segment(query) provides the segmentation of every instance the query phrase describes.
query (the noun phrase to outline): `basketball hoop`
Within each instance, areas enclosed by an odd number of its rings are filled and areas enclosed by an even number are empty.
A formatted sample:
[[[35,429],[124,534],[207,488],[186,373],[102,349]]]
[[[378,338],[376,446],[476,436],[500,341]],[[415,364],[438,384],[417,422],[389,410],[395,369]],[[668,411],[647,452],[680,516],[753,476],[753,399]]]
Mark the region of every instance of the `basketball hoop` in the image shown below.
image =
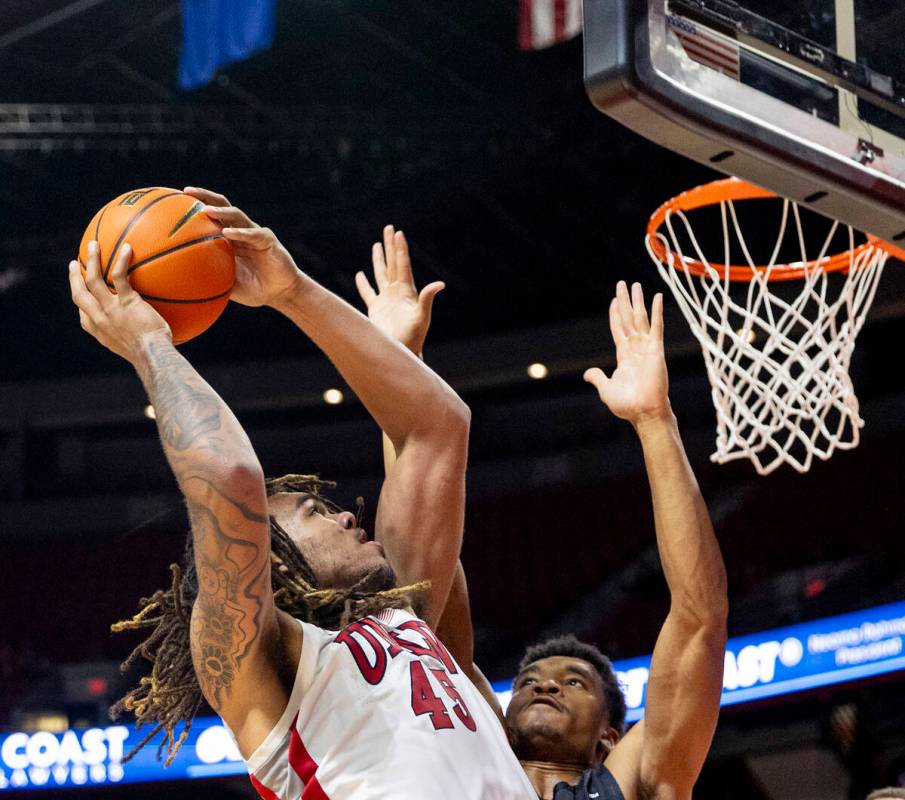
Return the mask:
[[[871,305],[888,256],[905,257],[905,252],[875,238],[857,233],[850,227],[820,216],[787,199],[734,177],[699,186],[664,203],[652,216],[647,229],[646,246],[702,348],[717,416],[716,450],[710,458],[717,464],[748,457],[763,476],[786,462],[802,473],[810,468],[814,455],[826,461],[836,449],[856,448],[863,422],[848,371],[855,341]],[[735,203],[771,199],[773,207],[781,204],[778,234],[763,265],[758,264],[743,233]],[[722,226],[721,260],[707,258],[689,220],[689,213],[717,206]],[[748,232],[752,246],[770,242],[760,230]],[[806,239],[822,242],[809,257]],[[813,227],[829,229],[821,239],[811,235]],[[708,236],[713,230],[699,226]]]

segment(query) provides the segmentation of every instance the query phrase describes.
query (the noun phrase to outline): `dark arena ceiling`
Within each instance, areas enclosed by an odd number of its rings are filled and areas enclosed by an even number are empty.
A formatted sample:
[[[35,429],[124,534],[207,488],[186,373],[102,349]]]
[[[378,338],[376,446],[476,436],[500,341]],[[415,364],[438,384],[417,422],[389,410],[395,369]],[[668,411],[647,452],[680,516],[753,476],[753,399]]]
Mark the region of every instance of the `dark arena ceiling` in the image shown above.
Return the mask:
[[[176,88],[180,34],[178,2],[98,3],[70,19],[0,48],[1,139],[3,259],[17,287],[4,295],[0,335],[14,342],[24,334],[17,309],[30,320],[28,346],[3,361],[3,380],[111,371],[116,366],[73,328],[64,282],[48,279],[64,268],[94,210],[121,191],[148,185],[201,185],[216,188],[277,232],[307,270],[347,297],[354,297],[353,273],[368,263],[369,245],[388,221],[406,230],[412,241],[418,279],[448,281],[431,340],[493,333],[594,316],[604,309],[615,271],[630,278],[651,275],[642,246],[643,220],[667,196],[706,176],[703,170],[648,145],[594,111],[584,97],[578,43],[528,57],[516,48],[516,7],[506,0],[474,4],[467,14],[454,2],[280,3],[274,49],[230,69],[205,89],[185,95]],[[306,346],[272,315],[231,309],[227,320],[186,352],[202,361],[245,360],[296,354]],[[4,14],[13,30],[60,3],[4,3]]]
[[[61,19],[64,0],[3,0],[0,10],[0,558],[9,574],[0,597],[0,618],[32,620],[6,635],[52,659],[117,658],[126,648],[106,635],[107,624],[166,579],[166,565],[182,553],[183,513],[134,374],[82,332],[68,294],[66,267],[94,210],[116,195],[137,187],[198,185],[218,189],[279,235],[305,271],[358,306],[352,275],[369,264],[369,248],[387,222],[404,229],[411,242],[417,281],[445,280],[425,357],[460,391],[473,410],[470,498],[464,555],[477,625],[478,651],[492,677],[504,677],[527,639],[560,629],[591,601],[581,632],[622,657],[648,651],[668,602],[656,562],[649,499],[639,449],[630,427],[607,414],[579,377],[585,367],[614,360],[604,313],[617,279],[641,280],[649,294],[663,287],[642,245],[647,215],[669,196],[718,176],[632,134],[594,110],[583,93],[580,40],[532,54],[518,51],[515,0],[280,1],[273,49],[227,69],[205,89],[187,94],[178,90],[179,3],[166,0],[97,1]],[[666,301],[672,399],[725,552],[733,601],[731,635],[898,598],[904,593],[902,456],[905,439],[905,279],[899,262],[889,265],[851,369],[866,423],[861,446],[799,475],[787,469],[762,480],[748,464],[711,465],[715,418],[700,352],[670,297]],[[344,504],[363,494],[372,513],[381,467],[378,435],[359,405],[326,408],[320,394],[339,378],[294,326],[271,312],[232,305],[214,327],[182,350],[236,410],[269,473],[314,470],[338,479]],[[524,368],[535,360],[549,364],[550,379],[530,382]],[[819,597],[805,597],[804,586],[816,576],[828,587]]]

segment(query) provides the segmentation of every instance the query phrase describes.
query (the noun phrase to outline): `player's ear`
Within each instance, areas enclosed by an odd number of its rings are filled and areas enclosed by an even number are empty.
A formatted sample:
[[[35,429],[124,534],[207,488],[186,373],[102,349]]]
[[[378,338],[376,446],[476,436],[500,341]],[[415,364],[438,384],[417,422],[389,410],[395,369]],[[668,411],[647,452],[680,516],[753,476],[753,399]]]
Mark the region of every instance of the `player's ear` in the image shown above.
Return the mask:
[[[608,755],[618,743],[621,737],[618,731],[612,727],[607,727],[602,730],[595,749],[598,762],[602,764]]]

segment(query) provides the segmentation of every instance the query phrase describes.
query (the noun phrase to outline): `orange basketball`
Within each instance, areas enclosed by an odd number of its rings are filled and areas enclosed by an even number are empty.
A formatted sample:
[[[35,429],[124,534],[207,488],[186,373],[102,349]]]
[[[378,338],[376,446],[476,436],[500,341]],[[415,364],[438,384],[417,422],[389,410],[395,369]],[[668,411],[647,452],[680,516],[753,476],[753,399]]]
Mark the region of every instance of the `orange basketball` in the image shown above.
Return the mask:
[[[218,225],[203,213],[203,203],[175,189],[154,187],[124,193],[101,208],[88,225],[80,244],[79,259],[83,272],[87,263],[88,243],[95,238],[98,242],[102,273],[107,284],[112,287],[109,275],[116,254],[123,243],[130,243],[133,252],[129,273],[130,284],[169,322],[175,343],[182,343],[202,333],[219,317],[228,302],[235,279],[235,262],[230,243],[223,238]]]

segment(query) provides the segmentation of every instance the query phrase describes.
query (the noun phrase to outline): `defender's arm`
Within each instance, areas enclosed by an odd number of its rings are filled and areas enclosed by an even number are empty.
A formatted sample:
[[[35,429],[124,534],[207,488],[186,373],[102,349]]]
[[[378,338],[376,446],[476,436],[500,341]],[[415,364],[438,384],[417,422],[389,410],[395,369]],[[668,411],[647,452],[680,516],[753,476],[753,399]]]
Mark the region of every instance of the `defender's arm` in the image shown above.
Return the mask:
[[[445,287],[442,282],[431,282],[419,292],[416,288],[408,254],[399,255],[388,265],[385,259],[383,249],[376,245],[372,253],[375,290],[362,271],[356,274],[356,284],[360,294],[367,307],[369,319],[389,336],[400,342],[415,355],[423,360],[423,348],[430,325],[433,299]],[[490,683],[473,662],[473,631],[466,578],[462,563],[458,559],[449,595],[436,628],[437,635],[463,670],[490,704],[502,721],[502,711]],[[392,442],[384,433],[382,437],[385,473],[390,476],[398,458]],[[385,248],[394,245],[390,237],[394,235],[392,226],[387,226],[385,233]],[[405,539],[396,546],[403,556],[413,541]]]
[[[671,596],[670,609],[654,648],[647,691],[645,720],[639,724],[637,751],[627,764],[619,751],[623,743],[616,748],[605,763],[619,780],[638,787],[634,796],[660,798],[689,798],[710,746],[718,718],[726,639],[727,593],[724,567],[705,504],[683,450],[674,418],[650,421],[638,427],[651,486],[659,551]]]
[[[654,649],[647,691],[645,719],[612,751],[606,762],[628,798],[689,799],[709,748],[718,716],[726,638],[727,593],[725,569],[704,500],[686,456],[668,400],[666,368],[663,353],[662,297],[654,299],[653,318],[649,323],[640,287],[636,283],[630,300],[625,284],[620,284],[611,311],[611,325],[617,349],[617,370],[610,378],[593,369],[585,376],[597,387],[603,401],[615,414],[632,422],[641,440],[652,495],[658,549],[671,596],[670,610]]]

